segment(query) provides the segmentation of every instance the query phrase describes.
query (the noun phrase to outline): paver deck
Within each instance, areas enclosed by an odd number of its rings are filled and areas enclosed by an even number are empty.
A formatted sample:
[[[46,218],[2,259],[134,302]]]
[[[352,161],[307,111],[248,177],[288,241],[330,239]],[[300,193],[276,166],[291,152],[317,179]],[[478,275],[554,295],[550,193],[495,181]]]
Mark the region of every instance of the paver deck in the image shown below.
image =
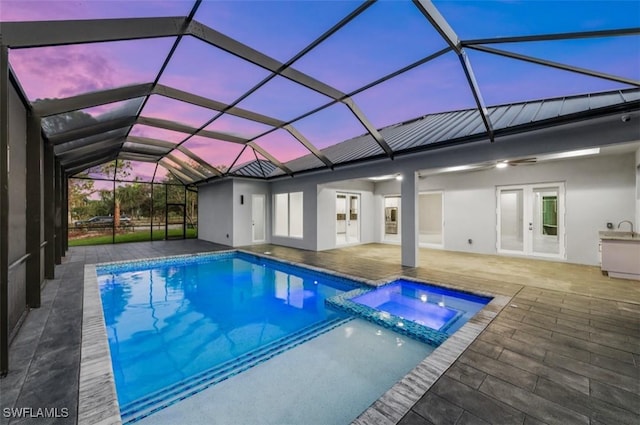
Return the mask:
[[[391,245],[371,244],[321,252],[306,251],[271,245],[254,246],[246,249],[341,272],[374,280],[401,274],[431,281],[513,297],[511,301],[457,360],[426,392],[401,420],[400,424],[640,424],[640,282],[603,277],[598,268],[555,262],[422,249],[419,268],[400,267],[400,247]],[[191,240],[71,248],[62,264],[56,267],[56,279],[48,281],[44,289],[42,308],[31,311],[10,349],[11,372],[0,384],[0,407],[57,407],[70,409],[68,418],[11,419],[11,424],[76,424],[77,416],[84,264],[225,249],[229,247]],[[10,422],[2,415],[2,423]]]

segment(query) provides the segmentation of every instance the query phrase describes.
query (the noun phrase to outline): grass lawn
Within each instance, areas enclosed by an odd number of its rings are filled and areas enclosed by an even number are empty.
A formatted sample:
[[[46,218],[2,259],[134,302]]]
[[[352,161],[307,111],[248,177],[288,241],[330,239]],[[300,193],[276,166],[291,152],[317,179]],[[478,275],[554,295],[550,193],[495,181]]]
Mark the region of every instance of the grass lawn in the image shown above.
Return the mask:
[[[107,235],[100,235],[93,237],[74,239],[69,239],[69,246],[81,246],[105,244],[111,244],[113,241],[113,236],[109,234]],[[128,233],[116,234],[115,239],[116,243],[136,242],[149,241],[150,239],[150,234],[149,230],[144,230]],[[163,240],[165,237],[165,230],[153,230],[153,240]],[[197,230],[193,228],[188,228],[186,231],[186,238],[196,238],[197,234]],[[182,229],[169,229],[169,237],[178,237],[182,235]]]

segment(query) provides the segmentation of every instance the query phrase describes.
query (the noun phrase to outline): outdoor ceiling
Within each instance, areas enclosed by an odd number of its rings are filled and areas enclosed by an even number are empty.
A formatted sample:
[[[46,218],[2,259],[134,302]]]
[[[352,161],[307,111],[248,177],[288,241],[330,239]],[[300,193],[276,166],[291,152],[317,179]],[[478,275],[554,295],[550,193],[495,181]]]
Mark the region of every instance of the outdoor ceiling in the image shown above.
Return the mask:
[[[231,174],[267,178],[380,157],[392,158],[397,154],[461,140],[493,140],[506,132],[553,124],[602,108],[633,103],[637,108],[640,79],[640,3],[625,1],[544,2],[534,1],[277,1],[57,1],[2,0],[0,19],[1,42],[8,47],[11,71],[42,121],[43,132],[69,175],[115,159],[131,161],[134,177],[146,182],[166,175],[167,170],[187,185]],[[536,108],[547,112],[533,115],[528,121],[517,115]],[[561,108],[572,104],[570,113]],[[610,92],[590,97],[588,93]]]

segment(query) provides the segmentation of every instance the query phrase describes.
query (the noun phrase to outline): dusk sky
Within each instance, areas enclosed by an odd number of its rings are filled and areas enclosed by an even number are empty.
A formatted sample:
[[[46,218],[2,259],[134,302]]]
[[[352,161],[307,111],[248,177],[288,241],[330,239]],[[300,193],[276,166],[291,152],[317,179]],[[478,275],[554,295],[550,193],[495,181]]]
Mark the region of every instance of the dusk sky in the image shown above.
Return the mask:
[[[445,42],[410,1],[379,1],[295,63],[292,67],[344,92],[349,93],[447,46]],[[154,81],[176,38],[164,38],[14,50],[10,51],[10,62],[29,99],[62,98],[88,92]],[[438,1],[433,2],[462,40],[496,37],[640,27],[640,1]],[[194,19],[284,63],[358,6],[360,2],[346,1],[203,1]],[[457,55],[451,52],[354,96],[354,100],[377,129],[430,113],[476,107]],[[491,105],[633,87],[623,84],[466,49],[486,104]],[[183,37],[160,80],[162,84],[230,104],[271,73],[192,37]],[[501,44],[495,48],[624,77],[640,81],[640,35],[597,39]],[[188,15],[194,1],[128,1],[1,0],[0,21],[91,19]],[[282,77],[276,77],[237,106],[288,122],[332,100]],[[366,131],[345,105],[336,104],[292,124],[320,149],[362,134]],[[218,114],[214,111],[155,95],[150,97],[140,115],[180,122],[198,128]],[[194,136],[183,145],[211,164],[230,166],[242,149],[242,145]],[[258,138],[255,142],[283,163],[310,153],[283,129]],[[272,129],[268,126],[225,114],[206,128],[250,139]],[[189,135],[136,124],[129,134],[166,140],[178,144]],[[117,114],[118,108],[131,107],[132,101],[85,110],[98,119],[103,114]],[[156,164],[135,163],[136,173],[148,180]],[[249,148],[238,163],[256,159]]]

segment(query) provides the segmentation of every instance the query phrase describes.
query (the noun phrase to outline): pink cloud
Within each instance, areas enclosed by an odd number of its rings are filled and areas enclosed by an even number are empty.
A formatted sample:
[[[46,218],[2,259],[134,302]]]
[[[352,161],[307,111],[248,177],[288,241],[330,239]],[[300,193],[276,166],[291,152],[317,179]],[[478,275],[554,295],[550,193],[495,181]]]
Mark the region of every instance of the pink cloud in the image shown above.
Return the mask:
[[[126,85],[153,81],[170,47],[171,39],[155,39],[102,43],[10,50],[10,62],[19,80],[30,99],[45,98],[59,98]]]
[[[105,56],[95,53],[86,45],[64,47],[64,52],[58,47],[51,47],[10,51],[10,61],[22,85],[30,99],[43,98],[58,98],[71,96],[85,92],[100,90],[113,87],[115,83],[113,77],[115,70],[111,62],[107,60]]]

